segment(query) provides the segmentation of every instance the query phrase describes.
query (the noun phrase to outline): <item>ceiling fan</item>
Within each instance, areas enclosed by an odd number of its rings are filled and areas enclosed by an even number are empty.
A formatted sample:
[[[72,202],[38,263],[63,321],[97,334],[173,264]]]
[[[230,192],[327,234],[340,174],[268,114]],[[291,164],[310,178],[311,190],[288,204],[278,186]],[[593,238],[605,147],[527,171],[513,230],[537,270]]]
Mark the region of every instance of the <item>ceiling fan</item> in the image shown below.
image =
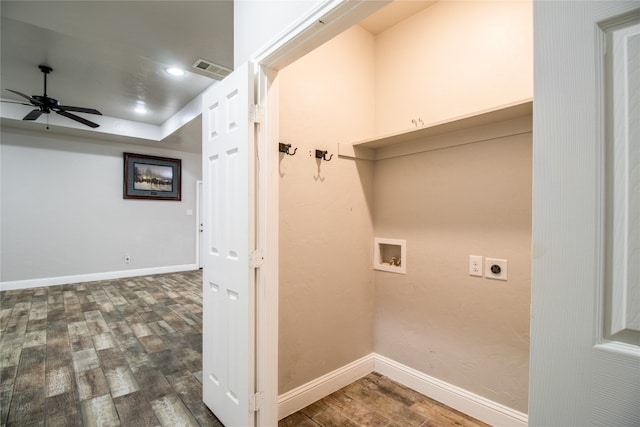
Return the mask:
[[[37,107],[26,115],[23,120],[33,121],[38,119],[43,114],[48,114],[52,111],[63,116],[83,124],[92,128],[96,128],[100,125],[81,117],[70,112],[76,112],[101,115],[99,111],[95,109],[79,107],[61,105],[59,101],[47,95],[47,75],[53,71],[51,67],[43,65],[38,66],[44,75],[44,94],[40,96],[38,95],[29,96],[15,90],[9,89],[5,89],[28,100],[30,104],[8,101],[2,101],[26,105],[31,105]]]

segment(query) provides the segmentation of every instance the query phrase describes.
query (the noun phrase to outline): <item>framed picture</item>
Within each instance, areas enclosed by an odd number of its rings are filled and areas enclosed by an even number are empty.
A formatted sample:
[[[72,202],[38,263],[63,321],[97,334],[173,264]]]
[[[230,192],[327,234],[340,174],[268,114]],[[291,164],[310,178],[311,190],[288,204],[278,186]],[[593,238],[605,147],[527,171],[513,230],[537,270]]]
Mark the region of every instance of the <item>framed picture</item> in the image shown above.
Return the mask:
[[[124,153],[124,199],[144,199],[181,201],[181,159],[176,159],[129,153]]]

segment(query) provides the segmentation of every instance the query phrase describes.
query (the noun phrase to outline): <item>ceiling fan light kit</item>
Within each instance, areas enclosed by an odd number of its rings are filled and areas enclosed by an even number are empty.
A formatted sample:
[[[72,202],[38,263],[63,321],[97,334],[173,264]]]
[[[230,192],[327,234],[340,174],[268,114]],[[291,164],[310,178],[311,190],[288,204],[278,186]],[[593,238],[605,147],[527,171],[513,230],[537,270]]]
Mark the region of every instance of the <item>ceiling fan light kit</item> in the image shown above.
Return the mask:
[[[72,113],[75,112],[98,115],[102,115],[97,109],[62,105],[59,101],[47,95],[47,75],[54,70],[45,64],[37,66],[44,75],[44,91],[43,95],[37,95],[29,96],[16,90],[8,89],[7,90],[28,100],[31,104],[22,104],[37,107],[27,114],[22,120],[31,121],[37,120],[43,114],[49,114],[51,111],[92,128],[98,128],[98,124]]]

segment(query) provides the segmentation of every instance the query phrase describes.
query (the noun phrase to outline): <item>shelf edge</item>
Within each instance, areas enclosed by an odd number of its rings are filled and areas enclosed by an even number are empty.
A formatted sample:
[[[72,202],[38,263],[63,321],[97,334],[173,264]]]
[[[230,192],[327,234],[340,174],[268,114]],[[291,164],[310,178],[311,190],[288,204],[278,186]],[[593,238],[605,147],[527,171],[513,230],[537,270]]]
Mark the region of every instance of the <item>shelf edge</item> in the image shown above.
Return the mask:
[[[419,128],[351,143],[339,143],[339,155],[343,157],[372,160],[394,157],[382,153],[392,151],[392,147],[413,143],[418,140],[424,140],[463,132],[468,129],[481,128],[497,123],[506,122],[521,118],[528,118],[531,122],[533,102],[530,98],[499,107],[452,119],[431,124]],[[445,146],[451,146],[460,144],[448,144]],[[428,151],[423,149],[414,152]],[[522,128],[522,124],[517,127]]]

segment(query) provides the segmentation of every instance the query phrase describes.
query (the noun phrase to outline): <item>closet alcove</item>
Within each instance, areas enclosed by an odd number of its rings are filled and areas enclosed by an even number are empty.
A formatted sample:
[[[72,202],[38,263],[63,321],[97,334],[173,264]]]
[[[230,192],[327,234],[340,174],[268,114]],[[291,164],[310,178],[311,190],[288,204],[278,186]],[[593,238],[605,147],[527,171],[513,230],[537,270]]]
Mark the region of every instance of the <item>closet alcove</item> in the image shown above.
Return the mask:
[[[354,26],[279,72],[279,138],[306,152],[318,149],[336,153],[332,161],[318,164],[312,156],[282,156],[280,163],[279,395],[289,393],[373,354],[522,413],[527,413],[531,237],[531,111],[533,88],[532,4],[528,2],[441,2],[425,2],[424,8],[384,29],[367,22]],[[373,269],[374,239],[379,235],[407,241],[406,273],[400,274]],[[509,280],[504,282],[468,276],[469,254],[509,260]]]

